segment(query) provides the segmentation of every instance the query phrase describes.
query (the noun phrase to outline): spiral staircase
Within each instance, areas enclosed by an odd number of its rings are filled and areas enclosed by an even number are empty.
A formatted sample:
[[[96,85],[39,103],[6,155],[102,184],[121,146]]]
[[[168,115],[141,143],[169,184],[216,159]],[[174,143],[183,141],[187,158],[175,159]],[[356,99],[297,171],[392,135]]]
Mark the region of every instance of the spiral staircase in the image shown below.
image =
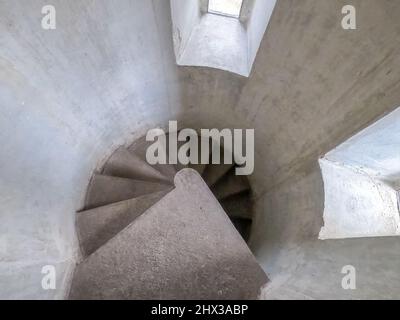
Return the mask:
[[[99,172],[94,174],[89,185],[83,210],[77,213],[77,230],[83,258],[76,268],[69,294],[69,299],[256,299],[268,279],[245,243],[248,239],[253,216],[250,184],[246,177],[235,175],[235,164],[181,165],[149,165],[146,161],[146,151],[150,143],[143,137],[128,147],[121,147],[114,152]]]

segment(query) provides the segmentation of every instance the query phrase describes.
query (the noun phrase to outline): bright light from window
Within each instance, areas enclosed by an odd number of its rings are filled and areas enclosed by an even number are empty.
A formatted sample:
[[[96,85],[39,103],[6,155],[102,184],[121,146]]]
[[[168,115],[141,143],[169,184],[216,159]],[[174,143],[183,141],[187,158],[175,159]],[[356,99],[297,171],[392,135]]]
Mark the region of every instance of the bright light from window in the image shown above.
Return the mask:
[[[211,13],[219,14],[232,17],[239,18],[241,9],[242,7],[243,0],[209,0],[209,6],[208,11]]]

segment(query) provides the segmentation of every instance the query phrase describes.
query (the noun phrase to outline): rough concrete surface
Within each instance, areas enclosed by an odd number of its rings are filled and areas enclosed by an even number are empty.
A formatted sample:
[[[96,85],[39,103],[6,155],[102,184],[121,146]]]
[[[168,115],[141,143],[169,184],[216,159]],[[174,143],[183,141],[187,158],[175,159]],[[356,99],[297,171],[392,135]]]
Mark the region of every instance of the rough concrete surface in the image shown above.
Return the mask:
[[[222,299],[233,300],[258,298],[262,287],[267,283],[268,279],[249,249],[199,174],[194,169],[183,169],[175,177],[175,189],[168,194],[129,225],[112,239],[84,261],[76,268],[69,299]]]
[[[110,239],[127,226],[135,219],[159,200],[172,189],[172,187],[163,191],[157,192],[131,199],[119,202],[89,210],[83,211],[77,213],[77,228],[81,249],[84,255],[89,255],[99,248]]]
[[[164,183],[161,183],[130,179],[103,175],[99,174],[95,174],[92,178],[87,192],[87,196],[85,202],[85,209],[90,209],[133,198],[148,194],[165,190],[170,187]]]
[[[359,131],[400,105],[400,2],[391,0],[352,0],[357,12],[357,30],[346,31],[341,28],[341,10],[348,0],[278,0],[249,78],[214,69],[175,66],[169,1],[162,0],[74,1],[52,0],[57,10],[57,30],[45,31],[41,28],[41,7],[48,4],[45,0],[0,1],[0,154],[0,249],[0,298],[59,299],[65,297],[69,276],[78,258],[75,225],[75,212],[83,207],[85,192],[92,174],[118,146],[129,143],[156,126],[165,126],[169,119],[178,120],[183,127],[204,128],[255,128],[255,174],[250,177],[252,189],[256,191],[256,222],[252,226],[251,248],[274,285],[263,297],[270,298],[350,299],[369,298],[400,298],[400,239],[396,237],[321,241],[318,234],[323,224],[324,190],[318,159]],[[56,265],[58,283],[56,291],[45,291],[40,287],[42,265]],[[357,290],[343,290],[341,268],[349,263],[357,268]]]

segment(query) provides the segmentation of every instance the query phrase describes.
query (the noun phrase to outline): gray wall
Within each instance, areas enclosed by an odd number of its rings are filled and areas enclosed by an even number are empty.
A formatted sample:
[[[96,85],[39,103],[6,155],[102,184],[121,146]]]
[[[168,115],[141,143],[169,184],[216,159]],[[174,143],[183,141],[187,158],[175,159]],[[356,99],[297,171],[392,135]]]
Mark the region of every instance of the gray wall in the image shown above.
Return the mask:
[[[203,123],[218,124],[226,117],[223,106],[231,106],[237,98],[240,78],[213,70],[198,70],[178,69],[175,65],[172,44],[169,2],[164,0],[146,1],[141,0],[51,1],[57,11],[57,30],[46,31],[41,28],[42,8],[48,1],[18,1],[0,0],[0,143],[2,147],[0,151],[0,298],[62,298],[75,262],[79,259],[74,228],[75,211],[80,209],[92,171],[119,145],[131,142],[154,126],[164,125],[168,119],[178,119],[183,127],[188,120],[199,126]],[[42,267],[49,264],[57,267],[57,291],[45,291],[41,289]]]
[[[374,0],[350,1],[357,9],[358,30],[346,31],[341,28],[341,8],[349,1],[293,0],[280,0],[276,8],[257,58],[252,77],[242,90],[241,100],[236,109],[247,115],[247,122],[257,128],[258,157],[256,161],[257,186],[261,187],[258,198],[259,215],[252,241],[253,249],[275,283],[266,296],[271,297],[316,298],[369,298],[400,297],[400,275],[399,238],[383,238],[321,241],[317,239],[322,223],[323,201],[324,197],[322,180],[317,160],[321,156],[384,114],[400,105],[400,48],[398,40],[400,6],[399,2]],[[358,271],[357,291],[345,291],[341,289],[342,266],[352,264]]]
[[[74,212],[80,208],[91,172],[119,144],[128,143],[154,125],[164,125],[168,119],[178,119],[182,126],[207,127],[244,127],[256,129],[256,175],[251,179],[257,194],[258,213],[251,243],[252,248],[273,282],[264,297],[327,298],[400,297],[399,256],[400,242],[397,238],[317,241],[323,213],[323,188],[317,158],[400,104],[400,55],[398,42],[400,5],[391,0],[354,0],[358,15],[358,31],[343,31],[340,26],[342,1],[320,0],[279,0],[249,79],[213,69],[175,67],[169,5],[165,0],[123,0],[69,1],[53,0],[58,16],[57,30],[45,31],[40,28],[41,8],[47,1],[0,0],[0,178],[0,234],[7,245],[0,259],[0,298],[62,298],[74,262],[78,259],[74,229]],[[42,291],[40,268],[46,264],[55,264],[59,271],[59,290]],[[352,263],[358,270],[358,291],[341,290],[341,266]]]

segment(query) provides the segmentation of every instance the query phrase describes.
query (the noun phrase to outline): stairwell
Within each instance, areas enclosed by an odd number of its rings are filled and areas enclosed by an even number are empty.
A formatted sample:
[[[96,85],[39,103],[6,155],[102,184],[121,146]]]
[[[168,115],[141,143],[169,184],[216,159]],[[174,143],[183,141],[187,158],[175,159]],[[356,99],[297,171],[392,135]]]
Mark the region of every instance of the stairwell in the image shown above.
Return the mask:
[[[192,165],[190,169],[180,165],[149,165],[145,158],[145,152],[150,143],[141,138],[128,148],[120,147],[110,157],[100,172],[94,174],[88,188],[84,210],[77,213],[77,227],[83,259],[75,269],[69,299],[256,299],[268,279],[246,244],[252,219],[251,196],[250,185],[245,177],[235,175],[235,164]]]
[[[223,223],[232,227],[242,244],[248,224],[252,222],[251,237],[247,243],[270,280],[262,297],[269,299],[398,299],[400,295],[400,237],[373,237],[321,241],[319,236],[324,220],[325,196],[323,176],[317,160],[399,106],[400,90],[399,2],[388,0],[352,0],[357,12],[357,30],[343,30],[341,24],[343,3],[339,1],[303,0],[278,0],[262,40],[249,78],[212,68],[177,65],[173,39],[178,35],[171,10],[173,3],[188,3],[192,1],[144,0],[52,1],[57,13],[57,30],[44,30],[41,25],[42,8],[49,3],[40,0],[0,1],[0,145],[0,299],[63,299],[67,297],[74,271],[75,275],[69,298],[91,297],[75,290],[83,277],[79,272],[92,259],[161,204],[179,189],[173,184],[175,172],[184,168],[155,166],[151,170],[141,162],[143,141],[137,140],[150,129],[162,127],[173,118],[185,128],[251,128],[255,130],[255,170],[250,179],[252,189],[217,201],[231,220]],[[343,267],[351,265],[357,269],[357,290],[342,290]],[[93,176],[92,182],[103,181],[104,190],[91,206],[85,206],[85,195],[89,201],[88,184]],[[124,155],[131,160],[117,157],[103,168],[104,157],[118,146],[126,145],[136,140]],[[210,187],[211,166],[197,166],[212,193],[225,184],[226,175]],[[115,282],[107,281],[107,272],[102,275],[107,286],[118,289],[120,279],[130,279],[115,267]],[[42,288],[49,269],[53,270],[55,288]],[[98,258],[99,272],[110,260]],[[381,147],[398,150],[397,145],[384,143]],[[135,243],[126,243],[123,252],[128,252]],[[208,193],[207,201],[215,201],[215,194]],[[367,154],[375,149],[367,142]],[[122,188],[122,195],[110,182]],[[117,260],[123,262],[126,256],[121,254]]]

